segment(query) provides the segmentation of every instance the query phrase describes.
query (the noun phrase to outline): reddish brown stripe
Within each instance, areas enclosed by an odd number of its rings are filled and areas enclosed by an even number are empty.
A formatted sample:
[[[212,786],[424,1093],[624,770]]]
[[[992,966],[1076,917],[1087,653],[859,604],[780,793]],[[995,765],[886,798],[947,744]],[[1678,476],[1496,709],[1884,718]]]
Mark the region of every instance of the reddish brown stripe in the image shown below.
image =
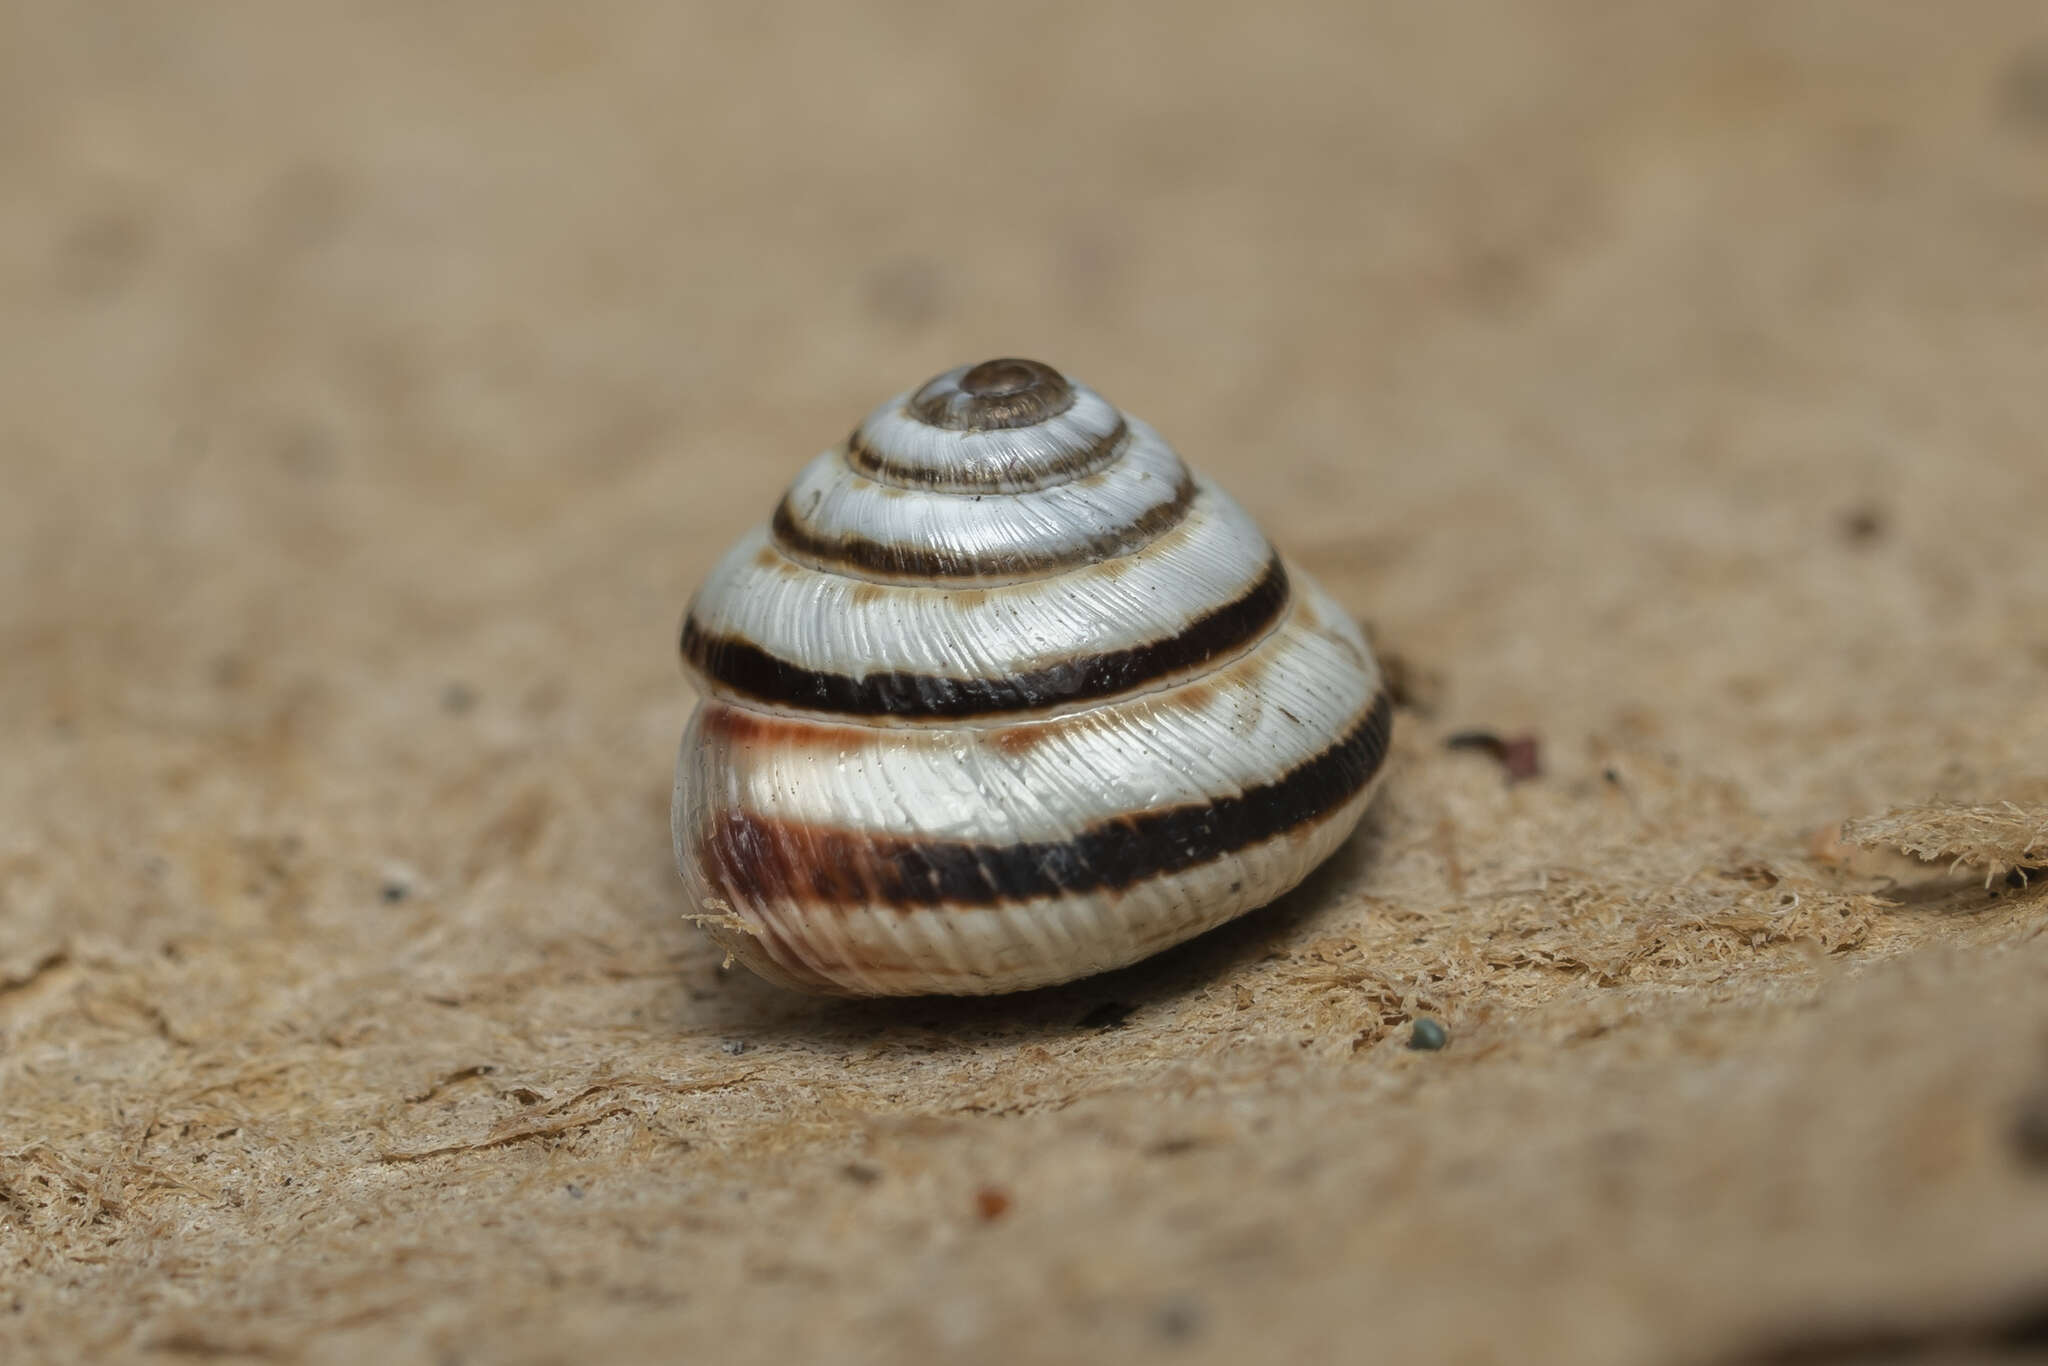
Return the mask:
[[[878,542],[859,537],[821,538],[797,519],[786,496],[778,506],[771,525],[774,542],[790,556],[825,569],[916,581],[935,579],[1004,580],[1048,574],[1131,553],[1183,520],[1197,492],[1192,476],[1184,470],[1171,498],[1124,524],[1103,530],[1091,539],[1070,547],[1040,551],[1010,549],[997,553],[977,555],[943,547]]]
[[[977,907],[1035,898],[1127,888],[1266,841],[1334,811],[1362,790],[1383,764],[1391,735],[1392,703],[1383,691],[1358,721],[1334,745],[1275,780],[1211,802],[1140,813],[1092,826],[1070,841],[1000,845],[916,840],[785,821],[737,811],[723,813],[700,838],[701,858],[710,877],[735,905],[782,900],[827,907]]]
[[[808,669],[779,658],[749,641],[706,633],[692,617],[684,622],[682,654],[698,671],[734,691],[760,701],[849,715],[954,718],[1036,710],[1123,693],[1188,670],[1239,649],[1267,632],[1285,609],[1290,594],[1286,572],[1276,554],[1258,580],[1240,596],[1206,613],[1172,636],[1117,650],[1082,656],[1055,665],[1002,678],[959,678],[887,670],[857,677]]]
[[[834,725],[810,718],[794,717],[727,703],[707,702],[701,711],[699,723],[704,744],[717,746],[770,747],[793,750],[809,749],[830,752],[862,748],[876,741],[879,731],[870,724],[851,722]]]

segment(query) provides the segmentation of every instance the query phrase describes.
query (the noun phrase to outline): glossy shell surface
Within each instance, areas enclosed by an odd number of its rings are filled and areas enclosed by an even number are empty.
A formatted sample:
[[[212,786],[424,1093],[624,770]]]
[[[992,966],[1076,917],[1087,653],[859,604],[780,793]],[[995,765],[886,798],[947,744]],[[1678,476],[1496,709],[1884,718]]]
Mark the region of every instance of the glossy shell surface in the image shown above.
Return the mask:
[[[1348,615],[1275,551],[1242,507],[1187,467],[1153,430],[1047,366],[1009,359],[954,370],[885,404],[800,474],[769,522],[734,545],[695,596],[683,626],[683,656],[703,698],[684,736],[676,771],[673,833],[693,916],[753,970],[794,988],[846,995],[985,994],[1045,985],[1128,964],[1267,902],[1293,887],[1351,833],[1370,798],[1387,750],[1392,710],[1379,667]]]

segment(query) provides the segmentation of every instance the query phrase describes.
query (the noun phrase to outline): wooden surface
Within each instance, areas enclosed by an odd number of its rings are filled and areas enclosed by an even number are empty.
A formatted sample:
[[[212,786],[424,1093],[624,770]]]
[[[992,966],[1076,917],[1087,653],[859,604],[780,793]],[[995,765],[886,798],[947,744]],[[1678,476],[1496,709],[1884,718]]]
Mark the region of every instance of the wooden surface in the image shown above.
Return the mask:
[[[2037,3],[1097,7],[135,4],[0,11],[0,1358],[31,1361],[1255,1360],[1762,1362],[2005,1350],[2048,1310],[2048,899],[2017,875],[2048,798],[2048,25]],[[812,1001],[731,973],[685,923],[666,830],[672,750],[692,702],[672,655],[688,590],[806,460],[882,397],[962,359],[1041,355],[1150,421],[1245,503],[1411,671],[1391,780],[1353,844],[1286,903],[1134,970],[1018,1000],[867,1005]],[[1842,842],[1838,824],[1913,805],[1873,841],[1934,846],[1961,803],[2007,811],[1957,872]],[[1543,772],[1524,782],[1445,738],[1470,727],[1537,739]],[[1442,1052],[1406,1047],[1417,1015],[1449,1026]]]

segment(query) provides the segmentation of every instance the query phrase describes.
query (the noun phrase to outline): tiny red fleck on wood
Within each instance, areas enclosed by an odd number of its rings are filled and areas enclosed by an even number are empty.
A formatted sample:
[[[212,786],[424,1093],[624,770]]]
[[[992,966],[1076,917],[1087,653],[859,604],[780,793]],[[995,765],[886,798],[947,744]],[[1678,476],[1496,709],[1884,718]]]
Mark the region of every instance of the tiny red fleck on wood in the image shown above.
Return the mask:
[[[1011,1207],[1012,1199],[1006,1191],[997,1185],[982,1186],[976,1193],[975,1202],[977,1212],[984,1221],[992,1222],[1003,1217]]]

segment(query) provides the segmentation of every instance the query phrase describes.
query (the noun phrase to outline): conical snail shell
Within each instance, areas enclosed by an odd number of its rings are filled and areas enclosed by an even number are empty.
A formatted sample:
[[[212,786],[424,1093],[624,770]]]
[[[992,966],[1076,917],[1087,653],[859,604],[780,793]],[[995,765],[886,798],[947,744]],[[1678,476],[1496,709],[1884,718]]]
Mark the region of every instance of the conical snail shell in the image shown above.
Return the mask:
[[[815,458],[764,525],[730,550],[694,598],[682,630],[683,655],[703,698],[683,738],[674,788],[674,838],[694,917],[755,972],[795,988],[844,995],[986,994],[1050,984],[1130,963],[1270,901],[1295,885],[1353,831],[1381,771],[1392,719],[1381,671],[1355,625],[1308,577],[1282,560],[1238,503],[1187,468],[1153,430],[1042,363],[1000,359],[950,371],[876,409],[844,444]]]

